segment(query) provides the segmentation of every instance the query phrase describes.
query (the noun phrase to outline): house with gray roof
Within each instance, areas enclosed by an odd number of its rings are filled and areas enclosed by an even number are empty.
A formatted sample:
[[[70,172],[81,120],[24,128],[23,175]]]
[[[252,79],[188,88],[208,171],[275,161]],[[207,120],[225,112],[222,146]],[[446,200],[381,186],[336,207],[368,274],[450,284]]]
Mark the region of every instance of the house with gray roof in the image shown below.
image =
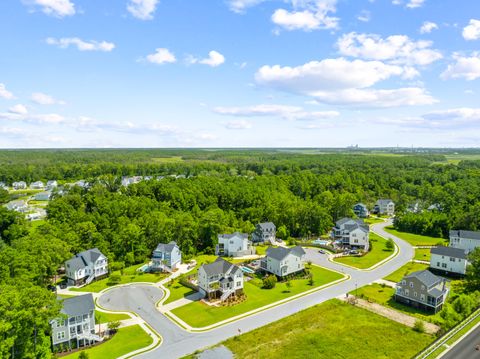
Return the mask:
[[[296,246],[291,248],[279,247],[269,247],[266,252],[266,256],[260,261],[260,268],[265,271],[276,275],[279,277],[284,277],[304,270],[305,254],[306,254],[304,250],[301,246]]]
[[[90,284],[93,280],[102,278],[108,275],[108,261],[105,255],[102,254],[96,247],[77,254],[72,258],[65,262],[65,268],[68,285],[75,285]]]
[[[467,253],[465,249],[450,247],[440,246],[431,249],[430,268],[436,271],[461,275],[465,275],[468,262]]]
[[[29,209],[26,201],[22,200],[15,200],[17,201],[12,201],[7,203],[5,206],[7,209],[23,213],[27,212]]]
[[[255,230],[252,235],[252,242],[257,243],[271,243],[276,241],[276,227],[274,223],[270,222],[263,222],[265,223],[261,223],[257,224]]]
[[[92,294],[82,295],[64,299],[62,305],[61,316],[55,319],[50,322],[52,330],[52,343],[54,347],[58,346],[62,344],[68,348],[86,346],[102,340],[96,333],[95,312],[95,307]]]
[[[378,199],[375,205],[373,212],[377,214],[384,215],[393,216],[395,211],[395,206],[394,202],[390,199]]]
[[[464,249],[468,254],[476,248],[480,247],[480,231],[455,230],[451,230],[449,233],[450,247]]]
[[[412,272],[404,277],[401,282],[397,283],[395,295],[395,300],[398,302],[427,311],[436,313],[441,310],[445,301],[449,291],[446,285],[446,280],[443,278],[435,275],[431,272],[427,270]]]
[[[248,234],[244,233],[235,232],[232,234],[222,234],[218,235],[218,243],[216,246],[215,254],[221,256],[225,256],[238,257],[255,254],[255,248],[252,247],[252,243],[248,238]]]
[[[30,184],[30,189],[34,189],[37,190],[44,189],[45,187],[44,183],[41,181],[36,181]]]
[[[351,248],[360,249],[367,251],[369,250],[369,226],[361,219],[354,219],[346,217],[338,220],[332,230],[331,235],[332,239],[339,241],[343,246],[347,246]]]
[[[369,211],[366,205],[362,203],[358,203],[353,206],[353,210],[355,214],[356,215],[360,218],[367,218],[369,215]]]
[[[28,188],[27,187],[27,185],[25,181],[16,181],[18,182],[13,182],[12,186],[14,190],[19,190]]]
[[[227,261],[220,257],[218,257],[213,263],[201,265],[198,271],[198,283],[199,291],[210,300],[213,299],[220,299],[222,302],[232,296],[237,296],[243,294],[243,271],[237,266]]]
[[[154,271],[162,271],[171,272],[178,268],[181,263],[181,252],[176,242],[172,241],[168,244],[162,243],[158,244],[156,248],[153,252],[151,265],[150,269]]]

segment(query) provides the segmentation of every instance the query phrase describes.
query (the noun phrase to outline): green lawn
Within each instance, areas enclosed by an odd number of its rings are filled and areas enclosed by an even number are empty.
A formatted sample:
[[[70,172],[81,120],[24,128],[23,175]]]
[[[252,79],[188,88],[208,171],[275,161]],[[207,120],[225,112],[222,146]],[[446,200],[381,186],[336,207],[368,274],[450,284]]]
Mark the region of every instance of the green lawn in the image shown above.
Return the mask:
[[[416,248],[415,250],[415,254],[414,259],[417,260],[430,261],[430,248]]]
[[[417,333],[409,328],[381,316],[334,299],[305,310],[263,327],[230,339],[222,343],[232,351],[236,357],[258,359],[310,358],[327,359],[347,359],[368,358],[397,359],[410,358],[435,339],[431,335]]]
[[[265,245],[257,245],[259,246],[255,246],[257,256],[258,255],[264,255],[266,254],[266,250],[271,246]]]
[[[370,225],[373,224],[384,222],[384,220],[380,218],[376,218],[370,217],[371,218],[366,218],[365,217],[364,222]]]
[[[274,289],[261,289],[261,279],[255,279],[244,283],[244,289],[247,299],[243,302],[234,306],[216,307],[209,306],[201,302],[194,302],[172,310],[174,314],[193,327],[202,327],[214,324],[218,322],[247,312],[295,295],[342,278],[341,274],[322,268],[312,265],[311,270],[314,280],[314,285],[310,286],[307,279],[291,280],[292,287],[288,291],[285,283],[278,283]]]
[[[70,290],[74,291],[89,292],[99,292],[104,289],[112,285],[123,284],[134,282],[157,282],[161,280],[167,276],[167,274],[161,273],[145,273],[135,270],[143,265],[136,265],[123,269],[123,275],[121,275],[121,281],[115,284],[109,283],[109,278],[106,278],[93,282],[90,284],[81,288],[71,288]],[[122,273],[119,271],[114,272],[120,274]]]
[[[96,310],[95,313],[96,323],[99,324],[108,323],[114,321],[118,321],[128,319],[131,317],[126,314],[118,313],[109,313],[101,312]]]
[[[385,227],[385,229],[387,232],[392,234],[408,242],[413,246],[431,246],[436,245],[440,243],[444,243],[448,240],[442,238],[432,237],[415,234],[404,232],[397,231],[391,226]]]
[[[116,335],[111,339],[90,349],[85,349],[90,359],[114,359],[135,350],[143,348],[151,344],[153,340],[138,324],[120,329]],[[61,357],[67,359],[78,359],[80,351],[63,357]]]
[[[370,232],[370,240],[372,248],[367,254],[361,257],[355,256],[350,256],[335,258],[334,261],[361,269],[366,269],[387,258],[393,254],[393,250],[388,252],[385,247],[386,240],[383,238],[372,232]]]
[[[413,262],[409,262],[402,267],[397,270],[386,277],[384,279],[394,282],[400,282],[404,276],[413,272],[428,269],[429,265]]]

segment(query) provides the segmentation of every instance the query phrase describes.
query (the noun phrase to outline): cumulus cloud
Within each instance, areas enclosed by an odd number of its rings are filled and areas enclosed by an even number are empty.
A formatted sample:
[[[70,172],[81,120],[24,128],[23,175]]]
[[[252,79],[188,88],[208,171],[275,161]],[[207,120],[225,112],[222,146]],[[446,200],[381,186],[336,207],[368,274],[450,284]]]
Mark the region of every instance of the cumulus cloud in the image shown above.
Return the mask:
[[[273,23],[286,30],[300,30],[309,31],[321,29],[334,29],[338,27],[339,18],[329,15],[336,12],[336,6],[337,0],[291,0],[293,10],[279,9],[275,10],[271,18]]]
[[[472,81],[480,77],[480,53],[474,52],[471,56],[465,57],[457,53],[453,55],[455,61],[453,64],[449,64],[446,70],[441,74],[441,78],[445,80],[450,79],[464,78],[468,81]]]
[[[60,38],[58,39],[50,37],[46,39],[46,43],[50,45],[58,46],[60,48],[64,49],[70,47],[70,45],[76,46],[79,51],[95,51],[110,52],[115,48],[115,44],[110,42],[103,41],[99,42],[94,40],[86,41],[76,37],[70,38]]]
[[[427,65],[442,58],[442,54],[437,50],[431,48],[433,42],[424,40],[416,41],[412,41],[407,35],[393,35],[384,39],[376,34],[361,34],[352,32],[342,36],[337,42],[337,47],[342,55],[366,59],[388,61],[394,64],[419,65]]]
[[[157,0],[129,0],[127,6],[127,10],[136,18],[143,20],[153,20],[153,15],[155,11],[159,1]]]
[[[23,115],[27,114],[28,112],[27,108],[23,105],[22,104],[18,104],[9,108],[9,112],[14,114]]]
[[[214,50],[213,50],[209,52],[209,56],[207,58],[201,59],[191,56],[187,58],[187,62],[191,64],[193,64],[197,63],[207,65],[212,67],[216,67],[224,63],[225,61],[225,57],[220,53]]]
[[[228,129],[235,130],[241,130],[250,129],[252,126],[251,122],[244,120],[235,120],[225,123],[225,127]]]
[[[421,7],[425,2],[427,0],[410,0],[406,2],[405,6],[408,8],[413,9]],[[392,0],[392,4],[397,5],[403,5],[405,1],[401,0]]]
[[[340,116],[339,112],[335,111],[305,111],[302,107],[282,105],[272,104],[260,104],[260,105],[241,107],[217,107],[213,109],[214,112],[221,115],[227,115],[241,117],[262,117],[260,116],[278,117],[289,120],[305,120],[307,121],[331,119]]]
[[[247,8],[255,6],[265,1],[266,0],[230,0],[228,3],[230,10],[231,10],[237,13],[244,13]]]
[[[471,19],[468,26],[466,26],[463,30],[462,34],[464,39],[468,41],[476,40],[480,39],[480,20],[472,19]]]
[[[434,30],[436,30],[439,28],[437,24],[433,22],[427,21],[425,21],[422,25],[419,32],[423,34],[430,33]]]
[[[166,48],[157,48],[154,53],[146,56],[146,60],[151,63],[157,64],[174,63],[177,61],[175,55]]]
[[[364,10],[363,10],[357,15],[357,19],[360,21],[365,22],[369,22],[371,19],[371,15],[370,11]]]
[[[3,98],[9,100],[14,99],[15,97],[12,92],[8,91],[6,88],[5,84],[1,83],[0,84],[0,98]]]
[[[65,103],[66,102],[62,101],[56,99],[49,95],[40,92],[36,92],[31,95],[31,100],[36,103],[42,105],[52,105],[57,104],[64,105]]]
[[[23,2],[34,7],[39,7],[43,13],[48,15],[57,17],[61,18],[67,16],[73,16],[76,12],[74,3],[68,0],[23,0]]]

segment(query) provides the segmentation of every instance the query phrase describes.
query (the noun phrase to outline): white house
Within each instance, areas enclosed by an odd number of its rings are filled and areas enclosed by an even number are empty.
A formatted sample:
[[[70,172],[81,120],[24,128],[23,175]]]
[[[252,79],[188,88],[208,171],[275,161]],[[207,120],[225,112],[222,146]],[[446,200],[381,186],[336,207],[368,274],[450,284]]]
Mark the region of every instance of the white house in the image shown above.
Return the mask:
[[[449,235],[450,243],[450,247],[463,249],[469,253],[476,248],[480,247],[480,231],[451,230]]]
[[[264,222],[266,223],[261,223],[257,224],[255,230],[252,235],[252,241],[257,243],[274,242],[276,241],[276,227],[274,223],[270,222]]]
[[[248,239],[248,234],[236,232],[232,234],[222,234],[218,235],[218,244],[216,245],[216,249],[215,254],[222,256],[231,256],[236,257],[255,254],[255,248],[252,247],[252,243]]]
[[[6,204],[5,206],[7,209],[23,213],[28,211],[28,207],[27,203],[23,200],[15,200],[17,201],[12,201]]]
[[[332,231],[332,237],[336,240],[340,240],[343,246],[348,246],[354,248],[358,248],[367,251],[369,250],[369,227],[362,219],[343,218],[336,222],[336,224]]]
[[[56,180],[48,180],[46,186],[46,190],[49,190],[50,191],[59,186],[58,185],[58,184]]]
[[[108,274],[108,259],[96,248],[94,248],[77,254],[72,258],[65,262],[65,268],[67,280],[69,285],[75,285],[88,284],[94,280],[104,277]]]
[[[278,276],[283,277],[304,270],[305,252],[301,246],[296,246],[291,248],[277,247],[269,247],[266,252],[266,256],[261,260],[260,265],[261,269]]]
[[[35,182],[34,182],[30,184],[30,188],[33,189],[39,190],[40,189],[44,189],[45,186],[43,182],[41,181],[37,181]]]
[[[27,187],[27,186],[26,182],[22,181],[17,181],[19,182],[13,182],[12,186],[14,190],[26,189]]]
[[[8,190],[8,188],[4,182],[0,182],[0,189],[3,189]]]
[[[219,257],[212,263],[202,265],[198,270],[198,283],[199,291],[210,299],[218,298],[223,301],[232,296],[243,294],[243,271],[237,266]]]
[[[389,216],[395,215],[394,214],[395,210],[395,206],[394,202],[390,199],[379,199],[376,203],[374,209],[374,213],[379,214],[385,214]]]
[[[463,249],[450,247],[440,246],[431,249],[430,268],[440,271],[453,273],[463,275],[465,275],[468,262],[467,257],[466,251]]]

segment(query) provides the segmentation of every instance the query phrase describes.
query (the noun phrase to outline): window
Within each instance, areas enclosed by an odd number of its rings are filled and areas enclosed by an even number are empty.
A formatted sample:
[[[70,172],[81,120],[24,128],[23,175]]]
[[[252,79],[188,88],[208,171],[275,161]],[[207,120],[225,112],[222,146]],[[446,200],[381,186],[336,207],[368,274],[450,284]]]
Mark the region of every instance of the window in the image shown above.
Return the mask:
[[[440,267],[440,262],[437,262],[437,267]]]
[[[414,297],[417,297],[417,292],[415,291],[414,293]]]
[[[424,289],[425,291],[425,286],[423,284],[421,287],[422,292]]]
[[[237,283],[237,287],[240,287],[241,285],[241,281],[238,281]]]
[[[402,280],[402,285],[406,285],[406,281],[404,280]]]
[[[58,332],[57,335],[57,339],[64,339],[65,337],[65,333],[63,330],[62,332]]]
[[[409,294],[409,290],[407,289],[405,289],[404,292],[407,297]]]
[[[420,300],[423,301],[425,301],[425,295],[423,294],[420,295]]]
[[[409,285],[412,289],[414,286],[413,282],[410,282]]]
[[[451,258],[449,258],[451,262],[455,262],[455,258],[449,257]]]
[[[447,268],[447,264],[446,263],[442,263],[442,268]]]

